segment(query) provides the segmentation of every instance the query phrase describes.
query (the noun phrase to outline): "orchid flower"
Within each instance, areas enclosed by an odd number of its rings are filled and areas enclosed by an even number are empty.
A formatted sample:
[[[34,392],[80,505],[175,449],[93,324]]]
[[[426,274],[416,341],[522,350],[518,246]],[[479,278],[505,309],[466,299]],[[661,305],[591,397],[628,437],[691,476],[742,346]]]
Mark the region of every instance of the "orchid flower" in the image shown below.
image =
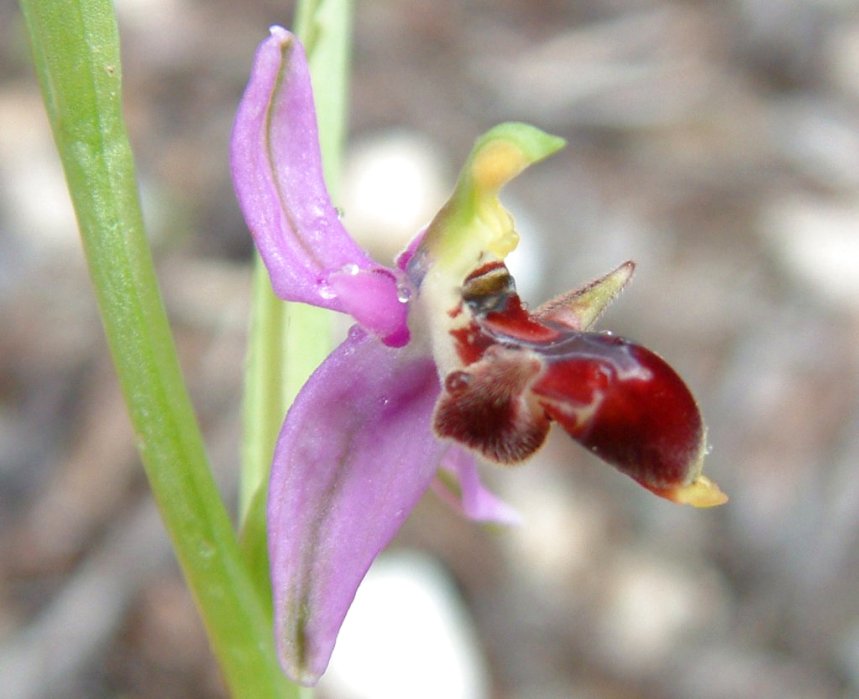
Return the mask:
[[[448,202],[392,266],[379,265],[346,232],[324,185],[310,77],[302,46],[290,32],[275,26],[256,54],[250,81],[239,108],[231,148],[232,172],[238,200],[277,296],[349,314],[357,324],[305,384],[290,409],[277,442],[270,477],[267,522],[277,644],[285,672],[303,684],[315,684],[327,666],[342,621],[371,562],[390,541],[424,492],[432,485],[467,516],[482,521],[514,522],[516,514],[480,484],[475,458],[511,465],[525,460],[541,446],[555,421],[576,441],[654,493],[675,502],[705,507],[723,503],[726,496],[701,473],[706,434],[696,402],[678,375],[658,355],[621,337],[589,331],[599,315],[631,277],[635,265],[628,261],[604,277],[528,312],[503,261],[518,243],[514,222],[497,198],[501,187],[531,164],[559,150],[563,141],[524,124],[502,124],[477,140]]]

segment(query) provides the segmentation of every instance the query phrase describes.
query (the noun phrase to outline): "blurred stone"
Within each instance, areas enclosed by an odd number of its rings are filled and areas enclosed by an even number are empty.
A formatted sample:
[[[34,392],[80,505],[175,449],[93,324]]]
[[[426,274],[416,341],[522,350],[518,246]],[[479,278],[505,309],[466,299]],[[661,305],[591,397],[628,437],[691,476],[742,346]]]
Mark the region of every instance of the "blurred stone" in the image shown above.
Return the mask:
[[[664,674],[665,696],[678,699],[724,699],[728,697],[753,697],[757,699],[783,699],[787,698],[842,699],[845,695],[840,690],[837,682],[822,671],[817,671],[775,651],[760,650],[737,639],[731,644],[720,644],[713,646],[687,646],[673,670]]]
[[[776,101],[770,111],[773,146],[795,169],[825,189],[853,191],[859,186],[859,119],[853,110],[844,105],[808,95]]]
[[[0,231],[15,238],[18,245],[17,265],[46,254],[65,255],[78,250],[79,242],[74,215],[60,162],[41,100],[40,95],[32,84],[21,88],[0,90]]]
[[[827,77],[831,84],[852,99],[859,98],[859,20],[853,19],[833,26],[832,31],[826,46]]]
[[[856,262],[859,258],[859,197],[837,200],[795,194],[791,196],[778,196],[766,203],[762,210],[760,230],[777,260],[804,285],[823,299],[838,306],[859,309],[859,276]]]
[[[859,695],[859,621],[853,625],[853,626],[840,640],[837,659],[841,668],[851,685],[851,690],[855,695]]]
[[[615,558],[606,578],[601,601],[603,608],[598,621],[596,644],[608,665],[621,674],[648,675],[671,660],[672,655],[689,639],[706,632],[715,635],[726,626],[728,608],[724,594],[713,572],[685,560],[673,562],[641,551],[625,551]]]
[[[333,699],[438,699],[485,699],[489,697],[487,673],[471,620],[449,577],[435,561],[418,553],[398,551],[384,554],[374,563],[360,588],[343,624],[329,669],[319,685],[319,694]]]
[[[560,598],[565,599],[568,591],[572,585],[581,592],[593,575],[592,566],[599,560],[610,545],[608,541],[608,514],[599,508],[599,503],[589,499],[585,493],[575,491],[532,461],[525,468],[531,470],[530,477],[519,477],[515,485],[505,485],[510,501],[523,516],[523,524],[509,529],[503,541],[512,564],[522,569],[533,582],[545,586]]]
[[[452,189],[453,181],[440,154],[440,149],[425,136],[415,132],[396,130],[384,132],[359,140],[350,148],[343,179],[343,193],[340,199],[345,227],[384,264],[391,264],[394,258],[432,218],[444,202]]]

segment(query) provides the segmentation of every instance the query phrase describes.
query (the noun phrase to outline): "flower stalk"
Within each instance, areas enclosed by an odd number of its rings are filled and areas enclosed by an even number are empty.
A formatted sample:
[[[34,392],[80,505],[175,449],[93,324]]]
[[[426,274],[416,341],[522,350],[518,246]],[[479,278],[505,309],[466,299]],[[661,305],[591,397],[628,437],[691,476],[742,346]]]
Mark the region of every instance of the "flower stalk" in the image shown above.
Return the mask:
[[[295,696],[296,690],[283,678],[274,653],[270,615],[246,567],[230,518],[213,480],[199,428],[183,380],[166,314],[162,303],[140,211],[133,159],[122,112],[121,69],[118,31],[113,5],[109,0],[21,0],[38,78],[78,221],[83,246],[110,349],[136,435],[143,464],[178,559],[201,614],[225,680],[233,696],[274,697]]]

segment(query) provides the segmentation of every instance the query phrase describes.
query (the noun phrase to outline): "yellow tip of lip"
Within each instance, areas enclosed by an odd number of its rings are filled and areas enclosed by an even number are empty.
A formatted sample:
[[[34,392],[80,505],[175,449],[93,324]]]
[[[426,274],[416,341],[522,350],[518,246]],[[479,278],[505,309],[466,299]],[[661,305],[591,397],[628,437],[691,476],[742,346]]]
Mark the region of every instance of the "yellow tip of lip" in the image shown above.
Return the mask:
[[[489,144],[477,153],[472,165],[472,173],[476,186],[480,190],[496,192],[505,184],[521,172],[528,164],[521,151],[515,144],[502,141],[497,141]]]
[[[665,493],[665,497],[679,504],[685,504],[700,508],[706,508],[718,506],[724,504],[728,501],[728,496],[713,482],[705,476],[701,475],[687,485],[682,486],[672,491]]]

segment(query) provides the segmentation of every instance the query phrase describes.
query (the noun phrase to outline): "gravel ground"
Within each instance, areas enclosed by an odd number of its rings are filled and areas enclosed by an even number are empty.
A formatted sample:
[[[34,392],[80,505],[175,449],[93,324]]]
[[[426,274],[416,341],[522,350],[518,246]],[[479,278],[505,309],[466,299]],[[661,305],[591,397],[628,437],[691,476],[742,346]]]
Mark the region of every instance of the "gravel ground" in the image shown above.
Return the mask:
[[[723,509],[701,512],[657,501],[557,433],[531,464],[509,471],[487,469],[487,477],[524,515],[523,527],[507,531],[483,529],[462,521],[431,497],[420,505],[394,545],[400,551],[419,551],[442,568],[469,623],[487,680],[472,698],[835,698],[859,696],[859,78],[859,5],[848,0],[739,0],[719,3],[622,0],[437,2],[358,2],[355,29],[350,164],[343,190],[345,220],[383,260],[439,205],[474,137],[500,120],[523,119],[569,139],[567,149],[511,185],[507,198],[528,241],[519,265],[523,292],[534,303],[589,279],[630,257],[639,263],[636,280],[601,323],[664,354],[695,390],[709,425],[709,473],[732,498]],[[148,494],[100,329],[64,185],[37,93],[18,10],[0,0],[0,677],[0,697],[221,697],[225,693]],[[250,244],[228,182],[226,142],[254,48],[270,23],[290,23],[291,4],[216,0],[119,0],[128,116],[159,273],[187,377],[225,494],[235,491],[241,376],[248,310]],[[348,690],[330,688],[319,695],[340,699]]]

